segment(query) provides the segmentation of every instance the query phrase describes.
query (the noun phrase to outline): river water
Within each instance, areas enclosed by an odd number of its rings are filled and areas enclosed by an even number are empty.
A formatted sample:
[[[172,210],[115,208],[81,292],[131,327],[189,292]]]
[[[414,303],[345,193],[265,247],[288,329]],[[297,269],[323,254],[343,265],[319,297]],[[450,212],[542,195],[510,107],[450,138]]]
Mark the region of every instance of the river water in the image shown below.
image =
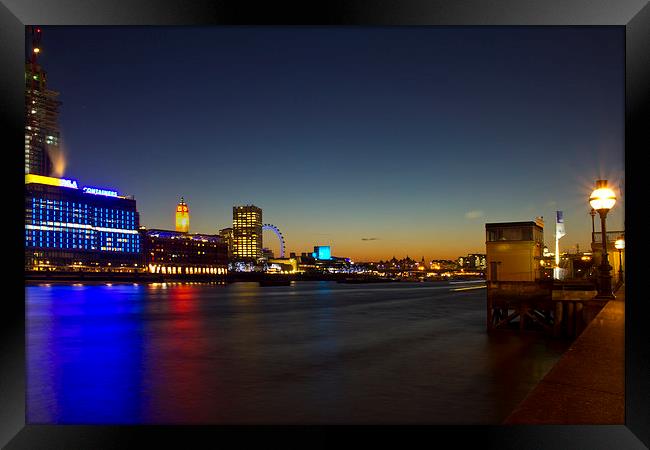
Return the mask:
[[[430,424],[499,424],[549,370],[569,344],[534,333],[498,332],[489,336],[485,330],[485,289],[454,290],[464,285],[445,285],[425,282],[353,285],[330,282],[297,282],[285,287],[260,287],[257,283],[211,284],[152,284],[38,285],[26,287],[27,422],[69,424],[215,424],[228,423],[321,424],[425,423]]]

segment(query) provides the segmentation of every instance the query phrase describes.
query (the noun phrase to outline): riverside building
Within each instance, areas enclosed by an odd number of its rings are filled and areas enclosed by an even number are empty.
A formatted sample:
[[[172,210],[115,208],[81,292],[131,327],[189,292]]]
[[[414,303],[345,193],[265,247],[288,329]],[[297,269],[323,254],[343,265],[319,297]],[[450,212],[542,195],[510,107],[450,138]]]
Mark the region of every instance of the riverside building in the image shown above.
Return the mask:
[[[219,235],[192,234],[176,231],[141,228],[141,232],[143,244],[143,251],[146,267],[150,273],[187,278],[194,276],[219,276],[226,275],[228,262],[227,245]]]
[[[522,222],[486,223],[486,247],[487,281],[522,281],[531,282],[538,281],[543,278],[542,266],[544,241],[543,230],[543,225],[537,221]]]
[[[119,195],[117,191],[87,186],[80,188],[76,180],[27,174],[25,180],[25,270],[88,271],[100,272],[105,271],[136,272],[143,270],[139,226],[139,218],[134,197]]]

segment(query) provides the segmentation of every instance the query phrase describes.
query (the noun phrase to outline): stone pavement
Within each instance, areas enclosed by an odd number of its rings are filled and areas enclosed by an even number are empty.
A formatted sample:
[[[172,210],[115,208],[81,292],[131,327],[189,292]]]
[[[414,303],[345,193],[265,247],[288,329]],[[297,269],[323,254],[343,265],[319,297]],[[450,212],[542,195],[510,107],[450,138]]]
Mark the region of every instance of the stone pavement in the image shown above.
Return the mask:
[[[616,300],[609,301],[544,378],[505,420],[503,424],[624,424],[625,403],[624,398],[624,317],[625,294],[622,288],[616,294]]]

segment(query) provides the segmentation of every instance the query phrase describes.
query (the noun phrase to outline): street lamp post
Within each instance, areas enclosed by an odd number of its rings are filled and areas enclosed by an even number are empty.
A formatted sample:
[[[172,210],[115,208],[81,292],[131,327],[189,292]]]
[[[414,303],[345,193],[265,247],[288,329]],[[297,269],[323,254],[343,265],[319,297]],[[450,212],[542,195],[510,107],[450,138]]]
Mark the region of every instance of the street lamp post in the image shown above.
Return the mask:
[[[619,249],[618,250],[619,256],[619,270],[617,286],[619,286],[623,284],[623,280],[622,257],[622,251],[625,247],[625,242],[623,237],[618,238],[615,243],[615,248]]]
[[[591,207],[598,212],[601,220],[602,248],[602,255],[600,269],[599,280],[596,298],[605,299],[614,299],[615,297],[612,291],[611,278],[611,271],[612,267],[609,265],[607,251],[606,218],[608,211],[613,207],[616,202],[616,198],[615,194],[611,189],[607,187],[607,180],[597,180],[596,184],[596,188],[592,193],[589,199]]]
[[[594,208],[591,208],[590,213],[592,224],[592,242],[594,242],[595,228],[595,218],[596,212]]]

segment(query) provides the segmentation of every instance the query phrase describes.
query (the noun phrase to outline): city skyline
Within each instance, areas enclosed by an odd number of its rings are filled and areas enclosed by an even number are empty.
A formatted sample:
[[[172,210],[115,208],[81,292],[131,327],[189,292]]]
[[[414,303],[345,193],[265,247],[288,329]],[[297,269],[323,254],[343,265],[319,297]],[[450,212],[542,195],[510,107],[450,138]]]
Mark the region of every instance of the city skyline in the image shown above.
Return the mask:
[[[587,199],[596,179],[606,178],[615,186],[620,199],[608,217],[609,230],[623,230],[623,203],[618,187],[623,183],[623,32],[613,28],[568,28],[540,29],[520,27],[483,29],[308,28],[225,27],[221,28],[44,27],[42,62],[51,89],[61,92],[61,140],[67,163],[66,176],[135,195],[143,226],[172,229],[176,202],[183,195],[192,211],[192,232],[217,234],[219,229],[229,227],[233,204],[254,204],[263,209],[265,220],[281,229],[287,240],[287,252],[304,252],[316,245],[331,245],[333,254],[363,261],[407,256],[417,260],[446,259],[485,251],[485,222],[521,221],[544,215],[546,244],[551,244],[556,210],[563,210],[567,231],[560,248],[589,248],[591,225]],[[88,53],[92,64],[78,55]]]

